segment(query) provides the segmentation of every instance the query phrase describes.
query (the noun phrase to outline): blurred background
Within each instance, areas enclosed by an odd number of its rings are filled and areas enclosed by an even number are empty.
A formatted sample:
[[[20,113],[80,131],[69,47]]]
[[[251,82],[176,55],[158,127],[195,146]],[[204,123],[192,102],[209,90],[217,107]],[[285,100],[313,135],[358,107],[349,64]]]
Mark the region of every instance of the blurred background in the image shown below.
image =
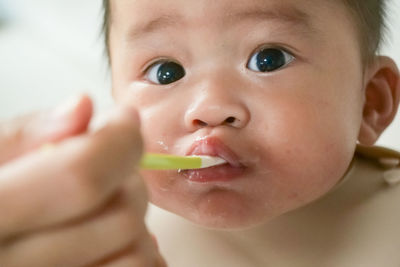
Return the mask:
[[[9,117],[35,109],[53,106],[67,98],[85,91],[94,98],[97,110],[111,104],[109,73],[104,54],[103,40],[101,34],[102,12],[102,0],[0,0],[0,118]]]
[[[54,106],[65,99],[82,92],[86,92],[94,98],[96,111],[106,109],[112,104],[109,73],[101,34],[102,12],[100,0],[0,0],[0,119],[12,117],[32,110]],[[390,33],[386,43],[381,53],[393,57],[400,66],[400,0],[389,0],[389,27]],[[379,141],[378,144],[400,149],[400,113]]]

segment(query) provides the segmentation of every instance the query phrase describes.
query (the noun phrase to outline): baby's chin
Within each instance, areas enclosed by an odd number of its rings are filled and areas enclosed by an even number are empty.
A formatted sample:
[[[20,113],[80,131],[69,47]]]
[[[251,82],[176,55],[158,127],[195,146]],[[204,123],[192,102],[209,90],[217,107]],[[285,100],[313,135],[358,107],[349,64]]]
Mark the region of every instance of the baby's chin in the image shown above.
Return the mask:
[[[196,201],[195,205],[187,205],[180,203],[176,203],[173,205],[172,203],[152,201],[153,203],[161,208],[173,213],[199,226],[210,229],[217,230],[241,230],[251,228],[267,222],[276,216],[272,215],[270,211],[257,209],[261,205],[256,205],[245,201],[237,195],[233,194],[228,194],[220,191],[216,191],[209,194],[201,200]]]
[[[199,226],[212,230],[223,230],[227,231],[244,230],[259,226],[260,225],[266,223],[271,220],[275,216],[268,217],[264,215],[262,216],[258,216],[254,214],[247,214],[239,212],[233,211],[222,211],[218,212],[217,210],[213,209],[212,213],[205,212],[207,213],[197,211],[190,214],[177,214],[182,217]]]
[[[263,218],[243,218],[223,215],[221,216],[202,216],[199,218],[184,218],[195,224],[204,228],[212,230],[230,231],[234,231],[250,229],[256,227],[269,221],[269,219]]]

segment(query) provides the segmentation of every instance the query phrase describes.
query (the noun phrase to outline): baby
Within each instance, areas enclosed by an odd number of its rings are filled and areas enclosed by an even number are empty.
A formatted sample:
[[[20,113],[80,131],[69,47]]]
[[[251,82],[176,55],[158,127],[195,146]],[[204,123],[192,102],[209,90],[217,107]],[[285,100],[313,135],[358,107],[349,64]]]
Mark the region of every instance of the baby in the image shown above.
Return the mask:
[[[151,202],[202,227],[196,226],[167,213],[156,211],[149,216],[149,225],[158,238],[161,251],[171,266],[400,266],[400,209],[397,204],[400,199],[400,188],[385,188],[382,171],[370,161],[353,158],[357,143],[371,146],[393,119],[398,107],[400,93],[399,72],[391,59],[374,55],[381,38],[384,1],[337,0],[333,1],[219,0],[173,0],[104,1],[106,11],[106,29],[113,81],[113,94],[117,102],[129,102],[139,110],[142,120],[142,131],[146,151],[184,155],[200,154],[219,156],[227,160],[229,165],[202,170],[175,172],[142,172],[143,177],[149,189]],[[400,154],[384,151],[382,156],[373,147],[362,154],[400,159]],[[243,229],[239,231],[216,231],[221,230]]]
[[[0,220],[0,266],[76,266],[273,267],[398,267],[400,263],[400,209],[397,204],[400,200],[400,152],[372,146],[396,115],[400,96],[400,74],[392,58],[376,55],[382,36],[385,4],[380,0],[278,0],[105,0],[105,30],[113,81],[113,96],[120,107],[103,128],[95,132],[86,130],[91,117],[91,101],[85,97],[45,115],[22,118],[4,125],[0,140],[0,212],[7,215]],[[141,155],[141,138],[144,151],[180,155],[210,155],[225,159],[227,164],[202,170],[170,171],[141,171],[139,178],[136,165]],[[34,149],[49,141],[59,143],[56,149],[38,152]],[[145,223],[146,204],[148,200],[154,204],[148,212]],[[157,239],[158,250],[154,244],[152,235]]]

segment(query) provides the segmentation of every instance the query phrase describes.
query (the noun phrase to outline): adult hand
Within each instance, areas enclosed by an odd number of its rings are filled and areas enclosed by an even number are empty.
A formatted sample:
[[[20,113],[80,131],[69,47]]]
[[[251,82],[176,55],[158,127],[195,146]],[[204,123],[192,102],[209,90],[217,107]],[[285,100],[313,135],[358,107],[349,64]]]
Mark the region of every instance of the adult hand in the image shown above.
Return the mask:
[[[41,267],[76,266],[165,266],[144,223],[144,217],[147,205],[147,193],[144,183],[137,173],[137,166],[142,153],[142,144],[139,129],[139,120],[136,111],[129,107],[121,107],[116,109],[108,122],[99,130],[92,132],[86,131],[92,115],[92,102],[88,97],[82,96],[74,102],[53,111],[39,112],[0,124],[0,267],[35,266]],[[56,143],[55,147],[49,150],[37,149],[49,142]]]

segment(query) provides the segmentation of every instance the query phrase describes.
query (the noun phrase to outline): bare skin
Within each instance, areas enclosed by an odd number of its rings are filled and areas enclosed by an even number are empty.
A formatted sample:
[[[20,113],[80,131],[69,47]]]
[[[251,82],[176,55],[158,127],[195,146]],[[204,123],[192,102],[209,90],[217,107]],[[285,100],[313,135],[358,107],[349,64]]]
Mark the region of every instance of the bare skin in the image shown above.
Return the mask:
[[[386,57],[376,57],[374,63],[364,70],[357,32],[347,8],[338,1],[253,0],[249,1],[173,0],[121,0],[112,2],[112,21],[110,27],[110,50],[112,66],[114,97],[118,103],[126,102],[136,107],[142,118],[142,131],[146,151],[184,155],[197,140],[219,140],[235,154],[245,170],[241,176],[226,182],[195,183],[176,172],[142,172],[149,189],[151,201],[156,205],[205,227],[222,229],[244,228],[265,223],[278,216],[303,206],[323,196],[341,179],[352,159],[357,141],[367,145],[372,145],[396,114],[399,100],[399,73],[394,61]],[[281,53],[282,66],[263,72],[253,61],[266,48],[271,48],[275,54]],[[165,74],[161,68],[166,61],[176,62],[186,75],[162,85],[154,74]]]
[[[147,205],[147,191],[140,177],[134,170],[141,155],[141,138],[138,131],[139,123],[138,115],[134,109],[123,107],[115,110],[108,123],[96,132],[86,131],[92,114],[92,103],[88,97],[82,96],[73,103],[56,110],[38,112],[0,125],[0,214],[0,266],[157,266],[164,266],[151,237],[146,228],[143,220]],[[43,151],[36,149],[49,142],[58,142],[56,147],[51,150]]]
[[[264,233],[272,219],[307,205],[329,192],[342,177],[352,158],[357,141],[370,146],[391,122],[398,108],[400,87],[398,70],[392,59],[378,56],[366,70],[362,68],[359,47],[354,27],[345,8],[330,1],[317,1],[273,0],[227,1],[195,0],[119,0],[112,1],[113,17],[110,39],[114,97],[121,106],[133,106],[140,112],[144,151],[185,154],[193,143],[204,138],[217,139],[231,149],[246,170],[245,174],[229,182],[200,184],[192,183],[176,172],[143,172],[144,184],[135,168],[142,151],[137,115],[127,107],[119,109],[107,125],[97,132],[86,131],[91,115],[91,101],[84,96],[67,116],[55,119],[62,122],[55,129],[43,128],[53,124],[39,114],[2,124],[0,160],[0,214],[7,214],[0,221],[0,266],[165,266],[143,222],[148,200],[205,228],[228,229],[248,228],[258,225],[245,243],[241,237],[229,245],[224,235],[215,235],[218,240],[229,247],[229,253],[236,256],[234,248],[243,248],[257,240],[258,232]],[[261,73],[251,64],[255,54],[266,48],[286,52],[285,64],[271,73]],[[166,58],[182,66],[186,73],[176,81],[162,86],[154,82],[155,61]],[[42,152],[34,150],[50,140],[60,142],[54,151]],[[293,14],[289,7],[295,7],[303,12]],[[263,255],[261,249],[250,261]],[[182,229],[165,228],[164,233]],[[182,262],[190,259],[177,255]]]

